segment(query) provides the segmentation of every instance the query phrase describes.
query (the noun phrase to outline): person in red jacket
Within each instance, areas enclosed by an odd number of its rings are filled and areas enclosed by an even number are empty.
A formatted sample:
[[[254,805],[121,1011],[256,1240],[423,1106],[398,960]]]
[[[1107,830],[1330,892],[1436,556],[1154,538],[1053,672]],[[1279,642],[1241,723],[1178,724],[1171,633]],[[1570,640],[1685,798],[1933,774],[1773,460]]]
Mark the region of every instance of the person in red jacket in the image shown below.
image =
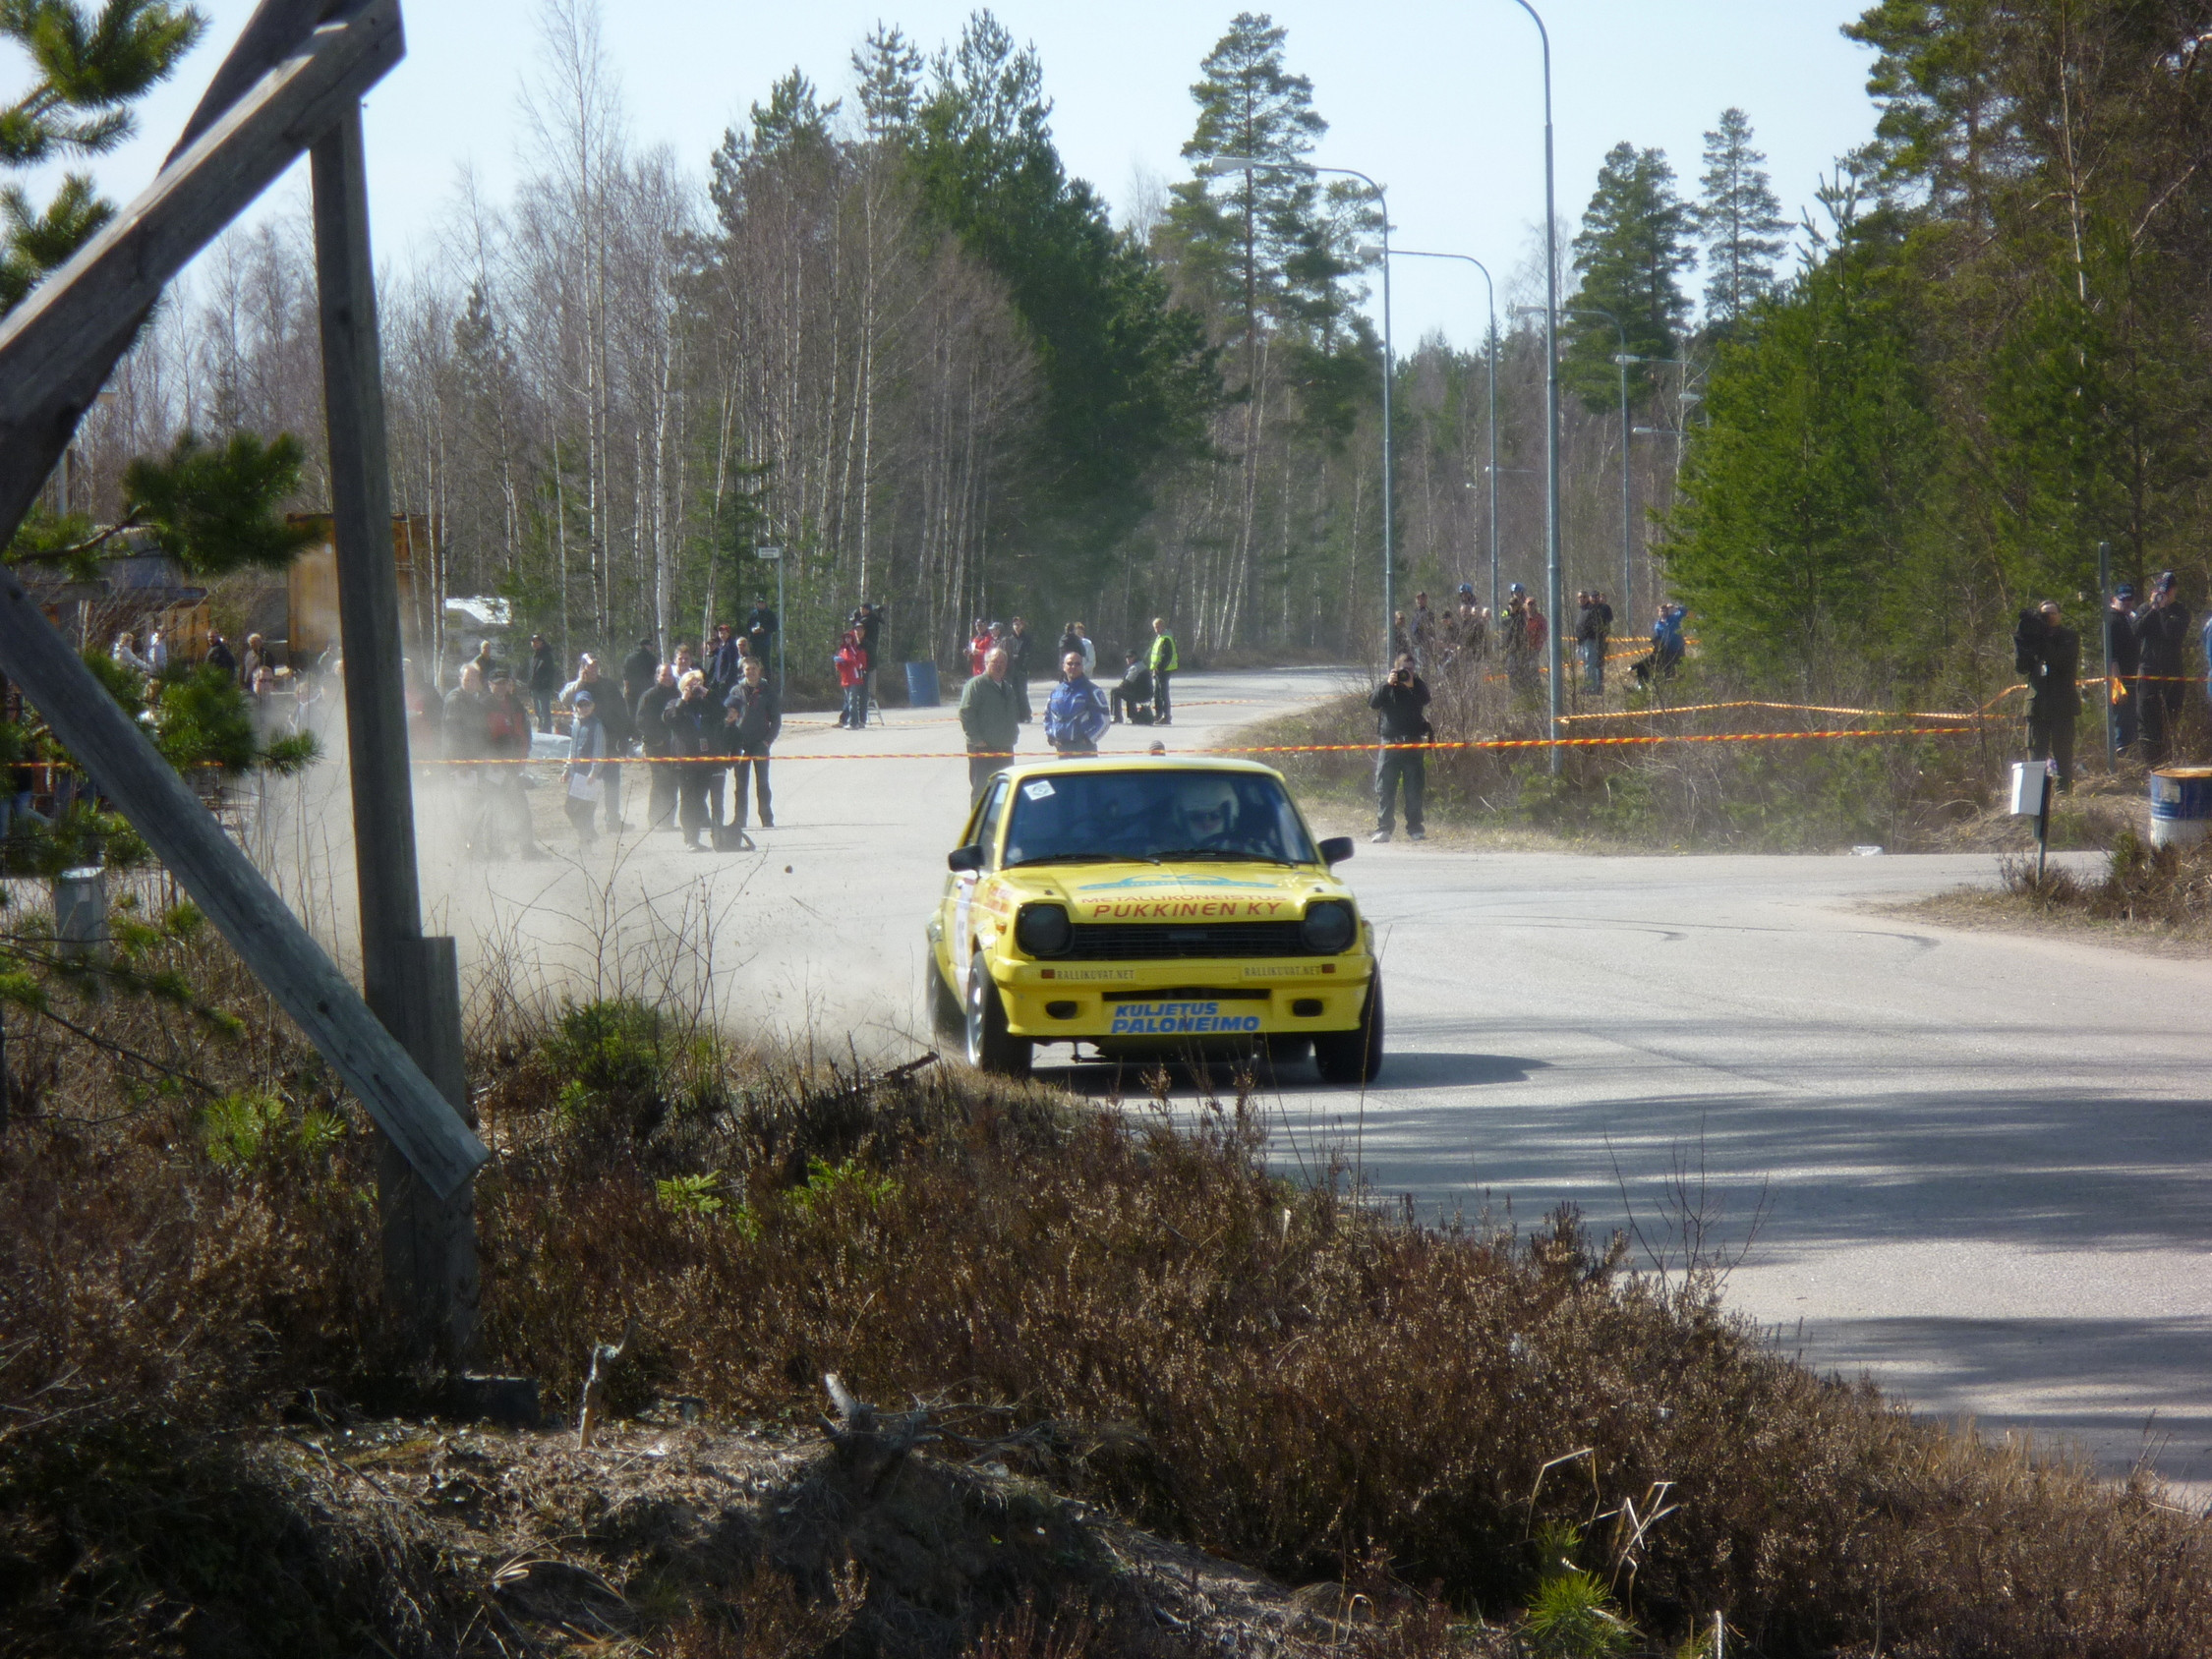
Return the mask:
[[[866,687],[868,664],[861,629],[856,619],[844,635],[833,659],[844,695],[844,707],[837,724],[851,730],[863,729],[867,719]]]

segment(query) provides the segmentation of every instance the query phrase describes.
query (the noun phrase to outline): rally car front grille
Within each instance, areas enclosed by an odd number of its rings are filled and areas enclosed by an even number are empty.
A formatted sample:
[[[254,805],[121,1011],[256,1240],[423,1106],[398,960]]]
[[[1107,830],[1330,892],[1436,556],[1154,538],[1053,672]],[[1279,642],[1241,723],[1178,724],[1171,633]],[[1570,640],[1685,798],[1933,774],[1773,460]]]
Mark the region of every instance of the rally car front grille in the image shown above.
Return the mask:
[[[1295,921],[1182,925],[1173,923],[1074,924],[1071,947],[1055,960],[1115,961],[1190,958],[1239,958],[1301,957],[1320,954],[1305,944],[1302,923]]]

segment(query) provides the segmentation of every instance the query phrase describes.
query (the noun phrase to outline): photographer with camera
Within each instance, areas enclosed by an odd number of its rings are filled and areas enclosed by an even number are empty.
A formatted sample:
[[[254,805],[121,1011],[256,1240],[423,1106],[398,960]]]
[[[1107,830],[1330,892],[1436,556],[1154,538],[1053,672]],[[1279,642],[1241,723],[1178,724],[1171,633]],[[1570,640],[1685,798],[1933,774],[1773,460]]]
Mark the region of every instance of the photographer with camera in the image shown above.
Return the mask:
[[[1377,828],[1369,840],[1384,844],[1393,838],[1395,798],[1402,790],[1408,839],[1424,840],[1425,754],[1420,748],[1395,747],[1427,743],[1434,734],[1426,713],[1430,701],[1430,691],[1417,673],[1411,653],[1401,653],[1389,677],[1373,692],[1368,705],[1378,713],[1378,731],[1383,747],[1377,756],[1376,786],[1379,806]]]

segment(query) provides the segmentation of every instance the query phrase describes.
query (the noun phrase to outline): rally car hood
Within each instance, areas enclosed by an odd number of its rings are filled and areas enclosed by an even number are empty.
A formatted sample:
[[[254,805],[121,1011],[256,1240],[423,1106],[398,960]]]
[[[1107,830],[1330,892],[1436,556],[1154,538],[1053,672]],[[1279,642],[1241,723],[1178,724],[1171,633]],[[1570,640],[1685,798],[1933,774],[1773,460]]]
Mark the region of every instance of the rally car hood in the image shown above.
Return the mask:
[[[1018,867],[1000,873],[1000,880],[1018,900],[1059,900],[1077,923],[1101,923],[1198,920],[1295,920],[1317,898],[1350,898],[1349,889],[1324,869],[1312,866],[1291,867],[1266,862],[1207,864],[1202,868],[1105,862],[1093,865],[1057,865],[1033,869]]]

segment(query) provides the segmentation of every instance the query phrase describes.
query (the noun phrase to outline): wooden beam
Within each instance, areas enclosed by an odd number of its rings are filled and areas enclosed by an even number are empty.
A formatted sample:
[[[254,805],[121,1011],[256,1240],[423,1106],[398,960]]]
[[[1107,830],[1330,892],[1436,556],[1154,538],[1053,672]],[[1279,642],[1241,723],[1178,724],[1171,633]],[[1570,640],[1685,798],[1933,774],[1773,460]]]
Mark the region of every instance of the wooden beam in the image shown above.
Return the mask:
[[[267,71],[162,171],[141,197],[0,322],[0,522],[12,535],[74,433],[77,423],[132,341],[168,281],[337,120],[358,107],[360,97],[399,60],[405,48],[396,0],[355,0]]]
[[[312,149],[316,252],[365,996],[370,1006],[465,1118],[469,1116],[455,942],[423,939],[384,410],[362,126],[358,106],[316,142]],[[466,1363],[474,1346],[479,1291],[473,1203],[465,1187],[444,1200],[423,1191],[412,1172],[387,1151],[378,1162],[384,1298],[414,1358],[451,1369]]]
[[[212,118],[133,205],[0,324],[0,542],[12,536],[87,406],[170,278],[312,143],[342,117],[357,116],[360,98],[404,51],[397,0],[360,0],[320,9],[327,18],[289,53],[281,50],[281,26],[306,17],[299,0],[277,0],[261,12],[226,69],[241,84],[256,52],[275,60],[234,103]],[[426,1186],[442,1199],[461,1191],[489,1153],[438,1088],[378,1019],[279,897],[45,618],[13,571],[0,565],[0,671],[11,677],[356,1095]]]

